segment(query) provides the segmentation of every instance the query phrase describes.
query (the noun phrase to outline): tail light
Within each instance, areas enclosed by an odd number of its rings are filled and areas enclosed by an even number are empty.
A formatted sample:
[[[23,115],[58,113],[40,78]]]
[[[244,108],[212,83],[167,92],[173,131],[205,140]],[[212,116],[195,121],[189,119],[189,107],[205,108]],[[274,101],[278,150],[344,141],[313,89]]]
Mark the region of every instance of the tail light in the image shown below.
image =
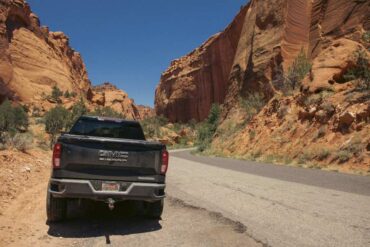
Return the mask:
[[[162,153],[162,161],[161,170],[161,174],[165,175],[167,171],[168,167],[169,159],[169,154],[167,150],[163,150]]]
[[[53,153],[52,164],[54,169],[56,169],[60,168],[61,155],[62,149],[62,145],[60,143],[56,143],[54,146]]]

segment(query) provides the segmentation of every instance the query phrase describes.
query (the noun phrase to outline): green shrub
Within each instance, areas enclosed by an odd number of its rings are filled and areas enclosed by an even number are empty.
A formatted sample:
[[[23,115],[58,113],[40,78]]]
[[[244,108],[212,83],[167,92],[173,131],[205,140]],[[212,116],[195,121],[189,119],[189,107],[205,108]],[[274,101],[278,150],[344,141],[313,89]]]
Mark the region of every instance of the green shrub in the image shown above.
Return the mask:
[[[336,156],[336,160],[337,159],[339,163],[344,163],[348,161],[352,156],[353,155],[349,152],[345,150],[342,150],[338,152]]]
[[[145,135],[148,139],[159,138],[161,137],[160,128],[160,127],[164,126],[168,124],[168,119],[163,116],[155,116],[143,120],[141,121],[141,125],[143,129]]]
[[[86,107],[83,99],[81,97],[80,100],[72,106],[72,108],[69,114],[68,119],[66,126],[66,129],[70,129],[72,127],[79,117],[88,113],[88,109]]]
[[[66,129],[66,127],[68,124],[69,117],[69,113],[64,107],[60,106],[56,106],[56,107],[52,109],[48,112],[45,115],[45,131],[50,135],[51,139],[50,145],[52,146],[55,142],[56,140],[56,136]]]
[[[356,60],[355,66],[349,69],[343,77],[345,81],[349,81],[356,80],[357,82],[357,89],[362,90],[369,90],[370,88],[370,60],[365,51],[361,50],[357,50],[354,55]]]
[[[284,94],[289,95],[293,92],[299,89],[303,80],[305,77],[310,71],[312,67],[312,65],[303,48],[302,48],[299,54],[289,69],[285,77],[285,83],[283,91]]]
[[[70,98],[71,96],[70,92],[67,90],[66,92],[65,90],[64,97],[66,98]]]
[[[33,139],[33,138],[32,134],[28,133],[17,133],[13,136],[9,135],[6,141],[7,145],[15,148],[20,151],[25,152],[32,147]]]
[[[218,127],[221,110],[219,105],[214,103],[211,107],[210,112],[208,117],[204,122],[200,124],[197,130],[197,139],[196,143],[198,147],[198,151],[202,152],[206,150],[210,145],[212,141],[213,136],[215,133]]]
[[[75,98],[77,95],[77,93],[75,92],[71,92],[70,95],[70,97]]]
[[[368,31],[364,33],[362,37],[362,40],[367,43],[370,43],[370,31]],[[365,1],[367,0],[363,0]]]
[[[242,108],[247,114],[247,122],[251,120],[253,116],[257,114],[266,104],[266,102],[264,98],[264,94],[263,93],[255,92],[256,93],[251,93],[246,96],[246,98],[240,98],[240,104]]]
[[[320,161],[322,161],[326,159],[330,156],[331,152],[329,149],[324,149],[326,148],[319,150],[317,154],[317,159]]]
[[[6,100],[0,106],[0,133],[4,132],[13,131],[23,131],[27,130],[29,124],[28,117],[23,107],[19,106],[14,107],[12,106],[10,101]]]
[[[60,103],[61,102],[60,97],[63,96],[63,92],[56,86],[55,85],[52,89],[51,95],[51,99],[55,101],[56,102]]]

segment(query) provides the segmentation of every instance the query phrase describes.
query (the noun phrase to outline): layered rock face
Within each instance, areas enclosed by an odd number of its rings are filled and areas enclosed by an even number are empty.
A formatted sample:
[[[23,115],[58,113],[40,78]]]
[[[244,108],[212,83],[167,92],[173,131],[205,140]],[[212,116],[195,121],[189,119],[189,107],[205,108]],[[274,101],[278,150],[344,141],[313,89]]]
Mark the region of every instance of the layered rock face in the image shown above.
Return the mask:
[[[137,106],[133,99],[129,98],[127,93],[119,89],[114,85],[108,82],[101,84],[92,88],[92,96],[91,101],[94,107],[98,106],[107,107],[111,108],[117,112],[121,113],[128,119],[132,119],[139,120],[147,118],[153,116],[153,109],[149,107],[143,106]]]
[[[41,93],[49,94],[53,86],[58,86],[61,90],[73,92],[86,95],[90,88],[90,84],[84,64],[79,53],[73,50],[69,45],[69,40],[67,36],[61,32],[50,32],[47,27],[40,27],[40,23],[38,17],[32,13],[28,4],[21,0],[14,0],[6,1],[2,0],[0,3],[0,77],[1,98],[7,97],[24,102],[33,102],[41,100]]]
[[[152,116],[153,110],[148,107],[136,106],[125,92],[108,83],[101,86],[92,87],[83,61],[80,54],[72,49],[69,45],[69,39],[63,32],[52,32],[45,26],[41,27],[38,17],[30,11],[30,6],[23,0],[0,0],[0,103],[6,98],[26,104],[31,108],[36,107],[42,111],[46,111],[55,106],[55,102],[48,101],[45,96],[50,95],[53,87],[56,86],[62,91],[76,92],[77,98],[62,98],[62,104],[69,110],[82,96],[90,109],[100,106],[108,106],[132,119],[140,119]]]
[[[224,115],[234,111],[240,96],[256,91],[264,92],[266,98],[271,98],[276,92],[275,82],[279,82],[301,50],[304,50],[311,59],[317,57],[320,52],[331,46],[333,41],[343,37],[353,40],[360,40],[364,30],[370,30],[369,17],[370,9],[368,1],[324,0],[254,0],[244,7],[228,28],[223,32],[213,37],[204,44],[191,53],[180,59],[173,61],[167,71],[163,73],[160,83],[156,91],[156,98],[155,105],[157,114],[162,114],[172,121],[188,121],[192,119],[202,120],[207,116],[211,103],[224,103]]]
[[[170,67],[162,74],[160,83],[156,90],[155,107],[157,115],[163,115],[167,117],[173,122],[184,122],[192,119],[201,120],[207,116],[212,103],[217,102],[222,103],[226,95],[228,79],[233,62],[243,24],[244,18],[247,8],[243,8],[235,19],[222,33],[216,34],[198,48],[186,56],[172,62]]]

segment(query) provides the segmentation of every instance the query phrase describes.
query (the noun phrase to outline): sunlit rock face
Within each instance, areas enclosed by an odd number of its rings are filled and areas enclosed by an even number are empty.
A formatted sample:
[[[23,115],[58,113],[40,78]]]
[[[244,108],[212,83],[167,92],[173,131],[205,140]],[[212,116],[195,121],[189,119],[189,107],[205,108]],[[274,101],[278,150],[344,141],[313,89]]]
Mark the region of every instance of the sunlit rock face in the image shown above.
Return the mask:
[[[187,55],[172,62],[169,68],[163,73],[159,84],[156,90],[155,104],[156,114],[168,117],[172,122],[180,121],[184,122],[192,119],[201,120],[206,118],[212,103],[224,103],[224,112],[233,111],[239,96],[254,91],[261,91],[270,99],[275,93],[272,82],[287,70],[302,49],[306,52],[309,58],[313,59],[333,43],[336,39],[344,37],[358,42],[362,33],[370,28],[370,8],[367,1],[353,1],[341,0],[337,1],[317,0],[253,0],[245,6],[241,10],[230,25],[222,32],[213,36],[198,48]]]

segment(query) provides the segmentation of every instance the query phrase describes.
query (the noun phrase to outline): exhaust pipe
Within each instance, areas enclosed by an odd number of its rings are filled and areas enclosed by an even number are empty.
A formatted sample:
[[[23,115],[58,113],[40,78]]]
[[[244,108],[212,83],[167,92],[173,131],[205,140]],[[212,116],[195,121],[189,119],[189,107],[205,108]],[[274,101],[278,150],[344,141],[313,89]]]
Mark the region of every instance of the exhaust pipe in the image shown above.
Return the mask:
[[[115,206],[114,203],[115,205],[115,200],[111,198],[108,198],[107,201],[108,206],[111,211],[114,210]]]

